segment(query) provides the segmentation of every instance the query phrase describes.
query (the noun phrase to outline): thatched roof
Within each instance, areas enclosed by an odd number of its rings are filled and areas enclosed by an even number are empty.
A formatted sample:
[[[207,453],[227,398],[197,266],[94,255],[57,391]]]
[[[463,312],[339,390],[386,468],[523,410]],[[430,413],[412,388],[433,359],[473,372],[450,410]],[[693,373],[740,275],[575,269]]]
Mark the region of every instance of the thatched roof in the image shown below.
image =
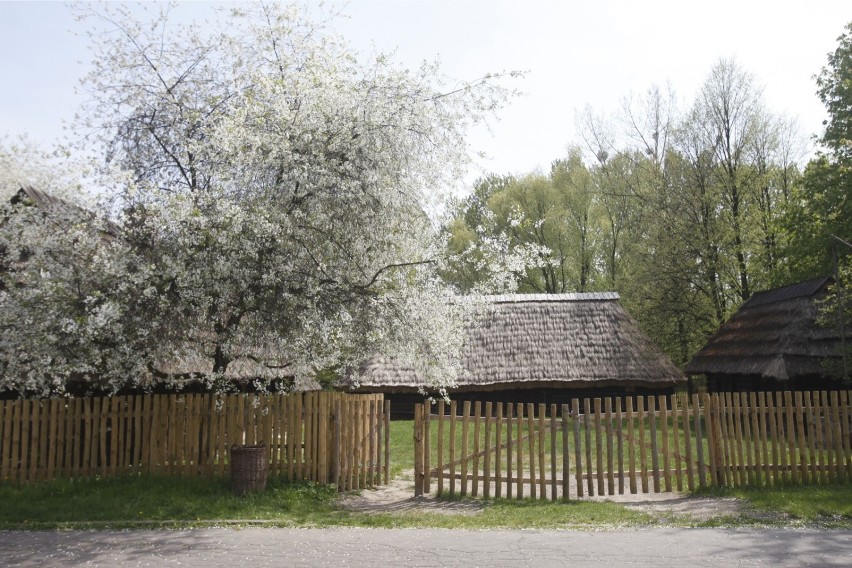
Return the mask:
[[[598,293],[507,295],[486,297],[490,306],[478,320],[468,325],[466,343],[462,356],[463,376],[457,381],[459,390],[490,390],[524,388],[610,386],[671,386],[687,379],[671,361],[641,330],[620,304],[616,292]],[[360,390],[409,391],[426,384],[412,370],[375,357],[365,367],[360,385]]]
[[[833,281],[829,276],[815,279],[758,293],[751,297],[710,339],[686,367],[687,374],[724,375],[747,375],[779,380],[810,376],[826,376],[822,363],[828,358],[838,356],[837,346],[838,334],[834,330],[818,326],[815,321],[819,310],[814,300],[824,297],[828,287]]]

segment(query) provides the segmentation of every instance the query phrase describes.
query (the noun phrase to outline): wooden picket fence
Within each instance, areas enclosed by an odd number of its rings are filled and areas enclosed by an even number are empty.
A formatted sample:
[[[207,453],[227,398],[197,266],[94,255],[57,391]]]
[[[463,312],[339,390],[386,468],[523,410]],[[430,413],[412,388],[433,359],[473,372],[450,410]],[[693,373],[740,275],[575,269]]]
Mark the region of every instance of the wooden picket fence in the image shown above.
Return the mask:
[[[21,483],[62,478],[74,479],[150,473],[190,476],[228,476],[229,450],[233,445],[267,445],[269,475],[334,484],[341,490],[358,489],[389,481],[389,428],[390,404],[380,395],[357,395],[327,392],[313,392],[284,395],[230,395],[196,394],[121,396],[117,397],[0,401],[0,480]]]
[[[852,450],[850,440],[852,393],[838,392],[733,393],[589,399],[573,400],[570,406],[468,402],[438,402],[434,410],[422,403],[415,407],[415,495],[436,491],[440,494],[551,499],[581,498],[585,496],[667,492],[715,486],[765,486],[783,483],[820,483],[852,480]]]

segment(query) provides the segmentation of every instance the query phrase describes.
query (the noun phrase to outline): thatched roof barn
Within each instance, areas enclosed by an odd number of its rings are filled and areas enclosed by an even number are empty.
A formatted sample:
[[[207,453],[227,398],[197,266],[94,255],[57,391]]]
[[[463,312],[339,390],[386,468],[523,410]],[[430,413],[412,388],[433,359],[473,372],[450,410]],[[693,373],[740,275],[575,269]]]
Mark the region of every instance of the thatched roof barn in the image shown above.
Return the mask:
[[[617,292],[597,293],[504,295],[486,297],[488,307],[480,318],[468,326],[466,344],[461,358],[464,374],[449,395],[455,399],[459,393],[469,393],[469,398],[511,401],[561,402],[577,396],[580,391],[598,393],[640,390],[671,391],[675,385],[686,383],[686,378],[672,362],[640,329],[619,303]],[[358,391],[393,393],[414,393],[426,384],[412,370],[381,359],[375,359],[366,366]]]
[[[817,300],[824,298],[834,279],[823,277],[754,294],[707,342],[685,368],[688,375],[706,375],[710,390],[749,390],[757,388],[819,388],[831,384],[825,364],[839,358],[839,335],[835,329],[819,326],[816,322],[818,311]]]

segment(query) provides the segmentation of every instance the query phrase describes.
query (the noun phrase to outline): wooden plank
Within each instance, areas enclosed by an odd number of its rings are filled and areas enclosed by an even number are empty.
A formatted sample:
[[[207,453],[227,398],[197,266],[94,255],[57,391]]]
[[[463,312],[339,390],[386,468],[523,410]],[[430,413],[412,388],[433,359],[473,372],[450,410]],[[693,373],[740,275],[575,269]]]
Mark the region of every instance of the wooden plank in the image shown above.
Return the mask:
[[[781,483],[786,481],[786,452],[784,442],[785,436],[784,432],[783,413],[783,401],[781,392],[772,393],[769,400],[772,403],[770,427],[772,431],[773,439],[773,461],[775,472],[773,483]]]
[[[332,456],[332,479],[338,491],[343,490],[341,475],[341,445],[342,441],[341,420],[341,397],[335,396],[332,400],[333,409],[332,418],[332,433],[333,437]]]
[[[438,401],[437,412],[438,421],[437,446],[437,492],[439,496],[444,495],[444,439],[445,401],[442,399]]]
[[[120,470],[124,473],[128,473],[132,464],[133,438],[133,427],[134,409],[132,405],[133,401],[129,396],[122,396],[120,403],[123,407],[124,416],[123,419],[123,431],[122,436],[124,453],[119,465]]]
[[[97,453],[93,445],[96,439],[95,426],[97,422],[93,416],[93,407],[96,403],[96,399],[84,399],[80,398],[76,401],[79,402],[82,413],[79,422],[79,441],[82,452],[79,459],[76,475],[84,478],[88,477],[92,467],[93,455]]]
[[[803,394],[805,402],[807,416],[806,420],[810,470],[810,478],[813,483],[818,483],[820,480],[820,474],[817,453],[817,446],[816,442],[817,438],[818,423],[814,410],[813,392],[806,392]]]
[[[543,500],[547,499],[546,490],[547,486],[546,465],[546,461],[545,457],[546,451],[545,437],[546,433],[545,429],[546,407],[543,403],[538,405],[538,454],[539,476],[539,498]]]
[[[449,488],[450,495],[452,496],[456,495],[456,478],[455,474],[456,470],[456,427],[457,401],[453,400],[450,404],[450,429],[449,452],[450,469],[449,472],[450,477]]]
[[[831,392],[831,400],[834,447],[834,458],[833,463],[835,464],[834,477],[837,482],[845,476],[845,468],[843,462],[845,457],[844,446],[842,438],[842,429],[840,421],[839,402],[839,394],[836,390]]]
[[[735,466],[736,457],[735,442],[735,429],[733,421],[733,409],[731,395],[730,393],[722,393],[719,398],[719,403],[721,438],[723,449],[723,459],[726,482],[730,487],[739,486],[739,474]]]
[[[850,408],[850,392],[845,390],[840,392],[841,422],[841,433],[843,444],[845,467],[845,479],[848,480],[852,479],[852,440],[850,434],[850,416],[852,413],[852,408]]]
[[[491,445],[493,441],[492,436],[492,417],[493,407],[492,402],[486,402],[485,407],[485,419],[484,430],[485,442],[484,469],[483,494],[485,498],[491,497]],[[495,449],[501,444],[498,439],[494,445]]]
[[[660,422],[662,434],[663,458],[663,472],[665,491],[672,492],[672,483],[670,471],[670,446],[668,422],[668,412],[666,395],[659,395],[658,400],[658,404],[660,412]]]
[[[820,391],[820,395],[823,411],[823,439],[826,470],[825,468],[826,480],[829,482],[835,478],[835,471],[833,455],[833,431],[830,402],[827,391]]]
[[[626,397],[625,402],[626,406],[628,430],[628,470],[630,494],[637,494],[636,468],[635,449],[634,407],[634,401],[633,397]]]
[[[2,433],[0,433],[0,482],[11,481],[11,432],[13,401],[9,400],[0,400],[0,429],[2,429]]]
[[[643,493],[649,493],[649,485],[647,461],[647,453],[645,443],[645,421],[644,398],[640,396],[636,398],[638,416],[639,438],[639,445],[638,449],[640,456],[640,461],[641,487]]]
[[[661,492],[661,485],[659,459],[659,453],[657,431],[657,415],[655,407],[656,399],[652,396],[648,396],[647,401],[647,407],[649,419],[649,430],[651,445],[652,471],[654,492],[657,493]]]
[[[481,401],[476,401],[474,405],[474,430],[473,449],[474,453],[473,458],[471,482],[472,484],[471,492],[474,497],[478,496],[479,492],[479,469],[480,465],[479,461],[480,447],[480,442],[481,410]]]
[[[9,478],[14,484],[22,483],[24,480],[21,475],[22,462],[20,453],[21,441],[21,432],[24,430],[22,422],[24,399],[11,401],[10,439],[9,460]]]
[[[291,393],[285,396],[284,400],[285,414],[284,433],[285,437],[284,456],[286,475],[287,481],[294,481],[296,474],[295,460],[296,448],[296,423],[298,419],[295,406],[295,395]],[[341,399],[341,407],[339,416],[341,437],[340,444],[340,460],[341,476],[345,475],[345,457],[346,453],[345,446],[345,418],[347,409],[345,400]],[[339,488],[345,492],[342,476]]]
[[[110,397],[108,415],[111,425],[108,432],[109,446],[109,469],[110,475],[115,476],[118,470],[118,462],[121,451],[120,446],[121,422],[119,400],[115,397]]]
[[[359,414],[358,426],[359,446],[359,489],[364,489],[367,485],[367,475],[368,447],[367,440],[368,436],[367,425],[367,414],[368,412],[367,401],[363,396],[358,398]],[[426,411],[425,406],[421,415],[421,422]],[[421,424],[421,437],[423,434],[423,425]],[[422,476],[420,482],[422,487],[424,477]],[[316,438],[316,427],[313,431]]]
[[[607,397],[604,402],[605,404],[605,427],[607,447],[607,488],[609,496],[615,494],[614,469],[615,469],[614,460],[614,455],[613,432],[612,421],[613,417],[612,412],[612,397]]]
[[[75,399],[65,398],[62,404],[62,412],[64,412],[64,418],[60,426],[60,435],[63,445],[62,455],[59,459],[61,464],[60,471],[62,476],[72,480],[74,476],[73,462],[74,458],[73,454],[76,447],[75,429],[74,424],[75,416],[74,409]]]
[[[324,484],[329,484],[329,443],[328,445],[330,410],[330,393],[319,392],[318,399],[317,428],[318,426],[317,449],[318,453],[317,460],[317,483]],[[375,424],[376,408],[375,400],[371,400],[369,404],[369,414],[371,429],[369,444],[369,486],[375,486],[375,442],[371,427]],[[271,440],[271,432],[266,422],[264,426],[266,440]]]
[[[422,425],[423,423],[422,416],[424,412],[424,405],[421,403],[415,403],[414,408],[413,439],[414,447],[414,470],[415,492],[415,497],[423,496],[423,486],[422,482],[423,474],[423,448],[422,444],[423,438]]]
[[[27,434],[25,440],[29,447],[29,451],[23,455],[26,456],[27,471],[26,478],[28,483],[32,483],[38,480],[39,444],[40,419],[41,403],[39,400],[29,400],[29,418],[25,424],[27,427]]]
[[[517,426],[517,442],[516,447],[517,453],[516,466],[517,470],[516,483],[516,498],[521,499],[524,493],[523,489],[524,473],[523,456],[524,452],[523,443],[523,433],[524,408],[522,403],[517,403],[517,418],[516,422]]]
[[[683,480],[682,457],[685,452],[681,450],[681,438],[679,429],[680,415],[678,404],[678,399],[674,394],[669,399],[671,405],[672,437],[673,457],[675,466],[674,471],[676,482],[677,491],[683,491]],[[689,438],[685,436],[685,442],[684,447],[689,446]]]
[[[829,477],[825,453],[826,444],[825,443],[825,409],[819,392],[812,392],[812,406],[814,407],[815,429],[815,441],[816,453],[820,482],[827,482]]]
[[[795,396],[795,416],[797,425],[798,459],[800,480],[805,484],[808,480],[808,465],[805,435],[804,421],[805,417],[805,410],[801,391],[796,391]]]
[[[52,424],[55,424],[55,417],[53,400],[47,400],[43,401],[42,405],[40,435],[40,474],[39,479],[44,480],[51,479],[53,474],[53,467],[55,467],[55,459],[54,466],[50,466],[51,460],[51,455],[55,445],[51,441],[52,432],[51,431]]]
[[[52,480],[62,477],[62,465],[61,461],[65,444],[64,433],[65,411],[65,400],[56,398],[52,400],[52,416],[53,416],[50,433],[52,446],[51,447],[48,465],[50,472],[48,478]],[[0,480],[5,479],[0,471]],[[2,462],[2,455],[0,455],[0,465]],[[0,402],[0,407],[2,407],[2,402]]]
[[[578,498],[582,498],[584,493],[583,482],[583,466],[581,442],[580,427],[580,420],[579,399],[575,398],[572,401],[572,416],[574,435],[575,461],[575,469],[577,493]]]
[[[438,460],[435,466],[438,478],[438,495],[444,495],[444,406],[445,404],[443,399],[438,401],[438,454],[437,456]]]
[[[496,417],[495,432],[496,446],[494,462],[495,488],[495,496],[498,498],[502,497],[502,484],[499,480],[501,477],[501,468],[502,460],[501,449],[503,446],[502,438],[503,422],[503,403],[498,402],[496,405]],[[510,472],[512,468],[508,468]]]
[[[720,460],[717,448],[718,441],[717,430],[718,419],[715,413],[715,406],[718,397],[713,397],[708,393],[704,392],[702,396],[703,400],[703,407],[699,411],[697,403],[698,397],[693,397],[696,402],[695,420],[696,437],[698,442],[702,441],[701,415],[703,414],[704,422],[704,430],[707,441],[707,457],[710,467],[710,479],[704,481],[709,485],[720,486],[724,483],[720,476]],[[703,450],[703,445],[698,445],[699,457],[699,465],[701,466]],[[699,472],[704,472],[703,467],[700,467]]]
[[[21,458],[22,432],[27,433],[23,425],[23,419],[24,407],[27,401],[20,399],[13,402],[12,428],[10,460],[10,477],[13,482],[18,483],[22,483],[25,479],[23,474],[26,470],[23,468],[24,462]]]
[[[686,471],[687,487],[690,492],[694,491],[695,487],[694,478],[694,467],[692,447],[693,443],[689,414],[689,404],[688,395],[683,394],[680,402],[681,420],[683,433],[685,456],[685,467]],[[699,445],[701,442],[700,438],[697,439]],[[681,490],[680,481],[678,489]]]
[[[599,398],[594,398],[594,419],[595,441],[595,455],[597,490],[597,495],[605,495],[604,469],[603,462],[603,445],[602,424],[602,400]]]
[[[424,491],[427,493],[431,492],[431,435],[430,431],[431,427],[431,407],[432,401],[427,399],[425,403],[426,407],[426,412],[424,416],[424,468],[425,478],[424,482],[425,486]]]
[[[557,408],[556,404],[551,404],[550,409],[550,456],[551,500],[557,500],[557,434]],[[565,472],[562,477],[566,477]]]
[[[461,480],[460,495],[465,496],[468,492],[468,463],[469,459],[468,450],[471,403],[469,400],[463,402],[462,422],[461,457]]]
[[[144,396],[136,395],[129,398],[129,404],[131,404],[133,409],[132,419],[133,423],[132,433],[133,445],[133,450],[131,454],[131,473],[137,474],[141,471],[142,455],[142,420]]]
[[[766,399],[764,391],[757,393],[757,399],[758,413],[757,411],[762,461],[763,465],[763,482],[766,487],[771,483],[772,472],[771,474],[771,459],[769,451],[769,447],[767,433],[767,428],[768,424],[766,408]]]
[[[529,450],[528,454],[529,458],[530,482],[530,496],[533,500],[537,498],[536,471],[536,458],[535,443],[536,439],[535,432],[535,407],[533,403],[527,403],[527,437],[529,446]]]
[[[761,471],[763,461],[760,443],[759,408],[756,393],[749,393],[747,406],[748,410],[748,417],[750,421],[749,432],[749,446],[751,450],[749,460],[752,465],[753,479],[753,484],[758,487],[763,483]]]
[[[352,402],[351,397],[342,394],[338,394],[335,400],[335,409],[336,429],[339,430],[339,441],[335,450],[336,454],[338,472],[337,479],[338,488],[343,491],[348,491],[351,487],[351,419],[351,406]],[[291,424],[296,422],[295,417],[291,415],[288,420]],[[288,430],[292,431],[294,426],[289,426]],[[292,401],[288,404],[292,407]]]
[[[732,393],[732,403],[733,433],[735,437],[736,447],[737,473],[737,482],[739,486],[743,486],[748,485],[747,473],[745,465],[743,439],[741,393]]]
[[[30,417],[32,409],[32,400],[21,400],[21,410],[17,422],[18,426],[13,445],[13,452],[18,463],[18,481],[24,483],[28,482],[29,462]]]
[[[785,408],[787,427],[789,454],[790,471],[793,483],[798,483],[801,481],[799,468],[796,459],[796,433],[794,415],[794,408],[792,392],[786,391],[784,394]]]
[[[692,422],[696,451],[696,465],[699,477],[698,482],[699,486],[703,489],[707,487],[707,480],[705,468],[704,443],[704,436],[702,435],[701,414],[699,395],[695,392],[692,396]],[[689,453],[691,445],[691,440],[687,450],[689,485],[690,492],[693,490],[695,482],[693,473],[693,469]],[[688,428],[691,421],[687,418],[685,422]],[[688,440],[694,439],[687,434]]]
[[[512,498],[513,486],[512,474],[514,470],[513,465],[513,405],[510,403],[506,405],[506,425],[507,429],[506,442],[506,498]]]
[[[390,428],[391,404],[389,400],[385,401],[383,397],[384,407],[384,432],[385,440],[384,448],[385,452],[384,469],[384,484],[386,485],[390,483],[389,472],[390,474]]]
[[[566,403],[561,406],[561,426],[562,448],[562,499],[566,501],[570,499],[570,457],[569,442],[568,438],[569,434],[569,426],[568,422],[570,409]]]
[[[354,487],[359,490],[365,488],[365,469],[364,465],[366,457],[364,450],[364,429],[363,425],[365,420],[364,403],[362,397],[356,397],[354,401],[355,407],[354,432],[355,452],[355,461],[354,466],[355,478]],[[312,429],[314,415],[312,407],[309,416],[310,419],[306,419],[309,428],[308,432],[311,437],[310,442],[313,442],[314,435]],[[422,453],[421,456],[420,469],[416,471],[416,484],[420,486],[422,495]],[[421,405],[420,424],[420,442],[422,450],[422,417],[423,411]],[[314,444],[310,444],[306,436],[306,449]],[[306,397],[307,400],[306,405],[313,401],[311,397]]]
[[[584,410],[585,446],[586,469],[587,473],[586,477],[587,485],[586,489],[589,497],[595,495],[594,490],[594,478],[592,470],[592,442],[591,438],[593,425],[592,417],[593,411],[591,401],[588,397],[584,401]]]
[[[617,454],[619,494],[623,495],[625,491],[623,448],[623,412],[621,399],[617,399],[616,414],[616,432],[615,437],[617,441]]]
[[[754,455],[752,442],[751,427],[751,419],[749,409],[748,393],[742,392],[740,398],[741,425],[744,451],[745,458],[744,465],[745,467],[744,476],[748,485],[753,486],[756,484]]]

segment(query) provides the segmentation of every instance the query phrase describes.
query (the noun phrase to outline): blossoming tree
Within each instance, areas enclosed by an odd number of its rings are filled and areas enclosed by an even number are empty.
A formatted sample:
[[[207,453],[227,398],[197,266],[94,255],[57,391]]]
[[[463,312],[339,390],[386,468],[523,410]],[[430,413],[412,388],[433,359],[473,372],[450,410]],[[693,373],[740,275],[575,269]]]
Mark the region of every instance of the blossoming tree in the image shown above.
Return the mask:
[[[215,385],[226,375],[308,377],[326,371],[356,375],[365,356],[378,353],[411,363],[440,388],[454,381],[465,303],[454,302],[437,275],[443,249],[434,219],[448,188],[460,177],[468,157],[466,131],[504,104],[509,94],[492,75],[470,83],[450,83],[432,63],[411,71],[380,54],[365,61],[332,32],[298,7],[259,4],[235,10],[203,29],[171,22],[167,9],[153,22],[138,21],[127,7],[112,6],[102,13],[84,5],[80,16],[91,24],[95,65],[83,82],[89,96],[79,127],[86,134],[84,145],[102,154],[105,171],[123,171],[102,203],[120,231],[120,236],[85,256],[92,289],[81,290],[83,305],[102,305],[100,313],[82,313],[60,332],[76,338],[99,317],[107,322],[112,345],[97,345],[63,373],[90,376],[120,389],[129,373],[147,372],[152,378],[201,377]],[[63,390],[53,362],[40,366],[31,359],[21,360],[31,390]],[[2,357],[14,362],[22,345],[8,345]],[[27,284],[28,294],[43,293],[35,278]],[[110,363],[93,369],[93,357]],[[111,303],[97,304],[112,291]]]

